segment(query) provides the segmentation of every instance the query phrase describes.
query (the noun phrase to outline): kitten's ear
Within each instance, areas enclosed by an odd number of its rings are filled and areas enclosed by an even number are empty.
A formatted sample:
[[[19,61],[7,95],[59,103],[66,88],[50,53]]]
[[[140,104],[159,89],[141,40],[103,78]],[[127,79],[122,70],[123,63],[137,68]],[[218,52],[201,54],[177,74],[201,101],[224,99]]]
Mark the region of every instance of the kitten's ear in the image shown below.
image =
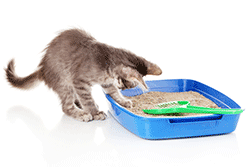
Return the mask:
[[[142,77],[142,75],[136,70],[129,67],[122,67],[121,72],[120,74],[122,78],[127,79],[125,80],[136,82],[143,90],[147,90],[148,88]]]
[[[149,62],[147,64],[147,75],[161,75],[162,73],[162,71],[160,67],[153,63]]]

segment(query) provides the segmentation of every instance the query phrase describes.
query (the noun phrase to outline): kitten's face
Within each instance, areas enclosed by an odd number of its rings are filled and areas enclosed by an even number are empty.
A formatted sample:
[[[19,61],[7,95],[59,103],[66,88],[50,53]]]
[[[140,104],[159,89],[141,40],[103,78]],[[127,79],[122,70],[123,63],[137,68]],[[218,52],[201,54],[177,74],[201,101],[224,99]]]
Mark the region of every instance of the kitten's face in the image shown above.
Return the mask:
[[[144,91],[148,89],[147,85],[146,84],[143,79],[143,75],[136,70],[128,67],[122,67],[121,70],[121,72],[118,78],[117,79],[117,86],[118,88],[123,90],[126,89],[134,88],[134,87],[138,86]],[[160,75],[162,74],[162,70],[156,65],[152,63],[148,62],[149,64],[147,68],[147,71],[144,72],[144,74],[149,75]]]
[[[117,84],[118,82],[117,86],[118,88],[123,90],[133,88],[137,86],[139,84],[137,82],[129,81],[119,77],[117,80]]]

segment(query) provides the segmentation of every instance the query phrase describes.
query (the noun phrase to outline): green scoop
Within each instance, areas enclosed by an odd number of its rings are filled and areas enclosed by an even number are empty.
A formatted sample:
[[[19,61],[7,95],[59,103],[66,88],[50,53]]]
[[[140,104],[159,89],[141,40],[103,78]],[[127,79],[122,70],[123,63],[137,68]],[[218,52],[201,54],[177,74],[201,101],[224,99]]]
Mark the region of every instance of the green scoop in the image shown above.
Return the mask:
[[[143,109],[144,112],[148,114],[153,114],[157,115],[160,114],[179,113],[195,113],[214,114],[239,114],[243,112],[243,109],[226,109],[210,108],[194,106],[191,106],[189,101],[172,101],[170,102],[158,104],[155,106],[158,108],[154,109]]]

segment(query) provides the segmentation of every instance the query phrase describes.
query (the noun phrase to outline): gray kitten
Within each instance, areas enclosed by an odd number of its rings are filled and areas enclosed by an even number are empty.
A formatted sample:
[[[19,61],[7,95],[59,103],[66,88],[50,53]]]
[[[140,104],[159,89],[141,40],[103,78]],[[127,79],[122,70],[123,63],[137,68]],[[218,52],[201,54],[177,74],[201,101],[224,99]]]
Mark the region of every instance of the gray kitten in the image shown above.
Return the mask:
[[[103,120],[106,118],[106,114],[99,110],[92,97],[91,92],[91,87],[96,84],[100,84],[106,93],[107,93],[122,106],[127,107],[132,107],[132,102],[122,96],[119,89],[125,89],[132,88],[138,85],[143,89],[147,89],[147,86],[143,80],[142,77],[146,75],[160,75],[162,72],[158,66],[126,50],[113,47],[97,41],[97,40],[82,30],[78,29],[71,29],[62,32],[54,39],[48,45],[45,50],[45,54],[38,67],[38,70],[26,77],[20,77],[16,75],[14,67],[14,60],[12,59],[9,63],[7,69],[5,69],[8,82],[14,87],[24,89],[28,89],[34,87],[38,81],[44,81],[47,86],[56,92],[61,100],[62,108],[64,113],[78,120],[87,122],[93,120]]]

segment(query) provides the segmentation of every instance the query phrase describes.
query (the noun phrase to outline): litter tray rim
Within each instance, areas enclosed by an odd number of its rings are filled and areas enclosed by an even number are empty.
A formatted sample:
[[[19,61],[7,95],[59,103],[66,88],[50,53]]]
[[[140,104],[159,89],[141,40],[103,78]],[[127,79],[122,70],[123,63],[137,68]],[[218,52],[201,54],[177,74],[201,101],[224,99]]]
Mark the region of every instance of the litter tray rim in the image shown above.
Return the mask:
[[[127,114],[129,114],[131,116],[136,118],[137,119],[144,120],[142,119],[147,120],[151,120],[149,121],[157,120],[162,121],[160,120],[176,119],[183,119],[188,118],[186,119],[197,118],[202,118],[207,117],[205,118],[213,117],[222,116],[227,114],[209,114],[190,116],[174,116],[158,117],[146,117],[138,115],[135,114],[131,112],[119,104],[113,99],[109,96],[111,95],[106,94],[106,97],[109,101],[110,102],[115,105],[116,105],[116,107],[120,110],[121,110]],[[112,112],[108,111],[112,114],[113,116]],[[113,106],[112,109],[114,110]],[[235,115],[237,115],[236,113]]]
[[[221,116],[228,115],[230,114],[210,114],[204,115],[186,116],[175,116],[157,117],[146,117],[138,115],[135,114],[119,104],[109,95],[104,92],[106,97],[108,101],[117,107],[118,107],[118,109],[124,112],[129,115],[138,119],[143,119],[152,121],[155,120],[160,120],[177,119],[185,119],[185,118],[189,119],[196,118],[194,119],[208,117],[216,117]],[[198,81],[191,79],[164,79],[162,80],[147,80],[144,82],[152,82],[159,81],[157,82],[165,81],[169,82],[170,81],[180,81],[187,82],[187,81],[205,85],[206,86],[218,92],[222,95],[226,97],[232,101],[241,108],[237,103],[230,98],[224,94],[213,88]],[[159,87],[153,87],[148,89],[150,90],[145,92],[151,92],[151,90],[149,89],[156,88],[160,88],[160,87],[164,88],[163,86],[159,86]],[[192,91],[199,93],[195,87]],[[137,89],[137,87],[135,88],[131,88],[133,89]],[[186,90],[182,92],[187,92]],[[113,105],[112,108],[114,111]],[[233,114],[236,115],[240,115],[238,114]],[[131,90],[130,88],[128,91]],[[191,91],[190,89],[189,91]]]

